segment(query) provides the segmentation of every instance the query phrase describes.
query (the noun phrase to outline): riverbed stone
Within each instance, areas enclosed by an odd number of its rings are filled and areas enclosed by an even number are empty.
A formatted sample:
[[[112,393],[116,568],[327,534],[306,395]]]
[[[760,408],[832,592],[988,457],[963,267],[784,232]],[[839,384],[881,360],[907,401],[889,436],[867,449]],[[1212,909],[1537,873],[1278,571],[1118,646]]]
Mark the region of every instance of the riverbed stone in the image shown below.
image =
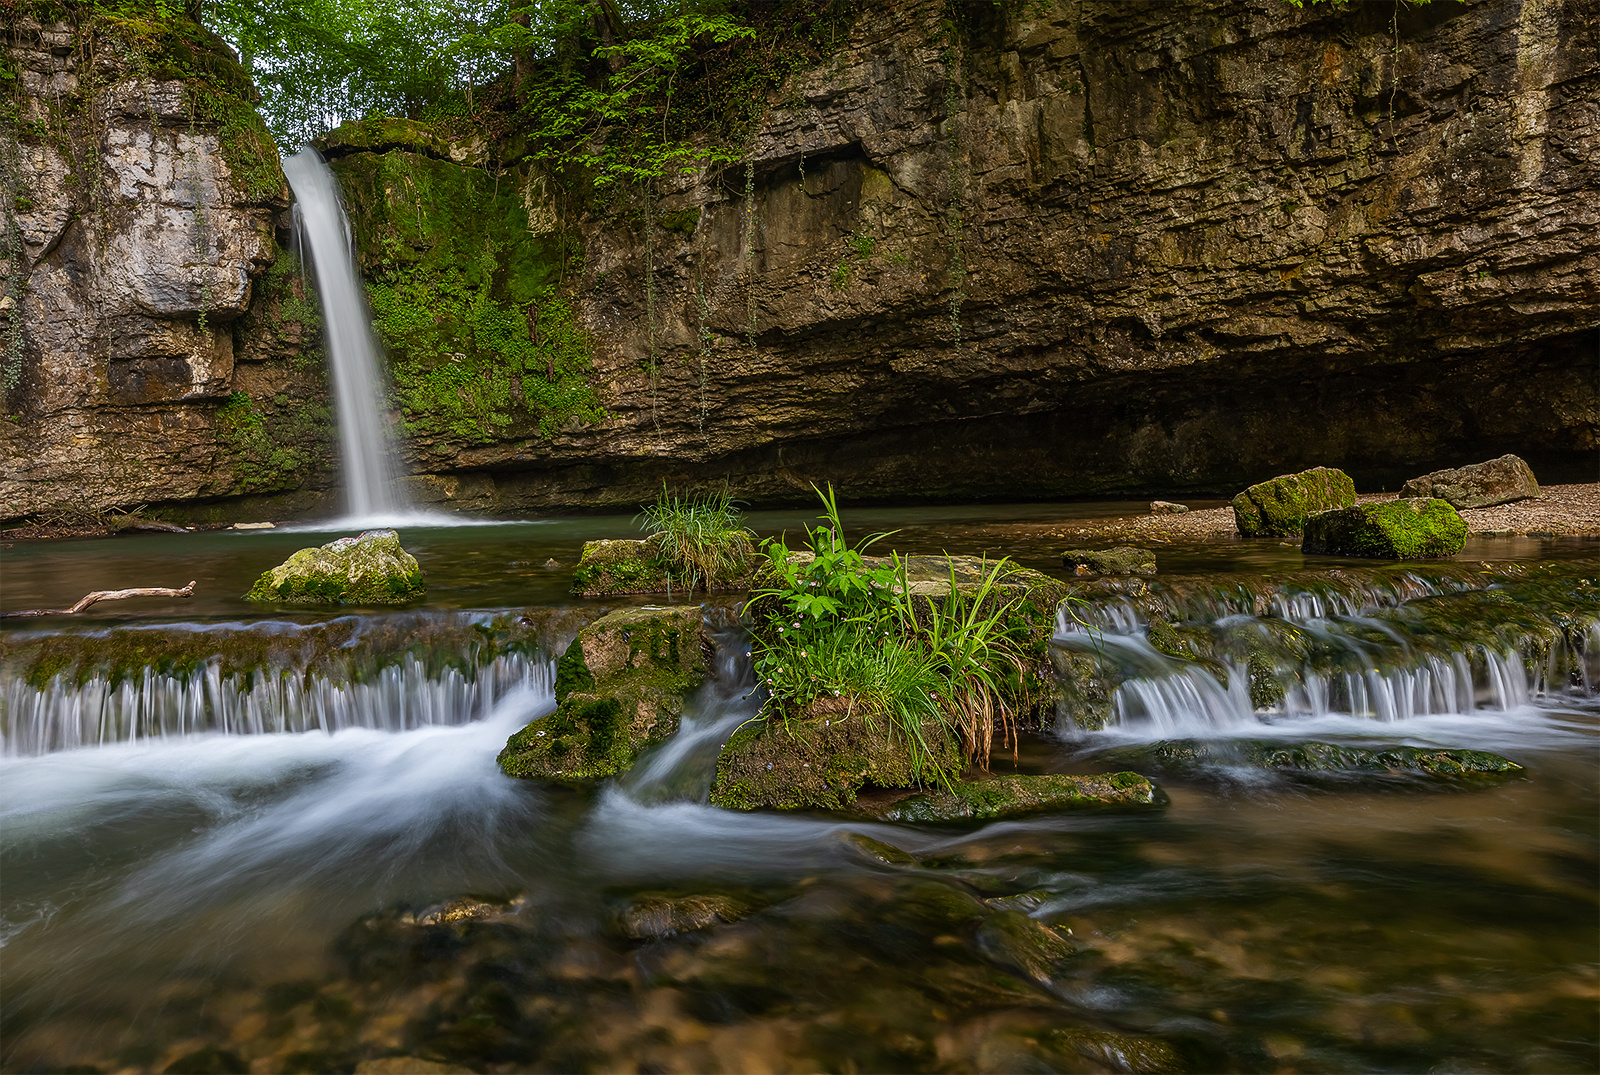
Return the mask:
[[[1354,504],[1356,495],[1353,480],[1340,469],[1317,467],[1305,471],[1276,477],[1249,487],[1235,496],[1232,502],[1238,531],[1244,537],[1297,535],[1301,533],[1309,517],[1317,513]]]
[[[677,896],[658,893],[645,893],[634,898],[617,914],[617,927],[628,937],[635,940],[655,940],[674,935],[702,931],[718,925],[736,922],[750,914],[754,908],[750,903],[728,896],[711,894]]]
[[[1075,574],[1154,574],[1157,568],[1155,554],[1149,550],[1132,546],[1115,546],[1107,549],[1068,549],[1062,555],[1063,565],[1074,570]]]
[[[1522,765],[1494,753],[1468,749],[1441,749],[1406,747],[1368,748],[1314,741],[1287,743],[1265,740],[1216,740],[1176,739],[1116,748],[1101,753],[1098,760],[1115,765],[1131,765],[1189,776],[1230,768],[1245,768],[1303,775],[1397,776],[1451,783],[1497,780],[1514,777],[1523,772]]]
[[[999,819],[1046,812],[1110,808],[1142,809],[1164,806],[1168,800],[1164,792],[1145,777],[1131,771],[1088,776],[1057,774],[1003,776],[931,789],[873,810],[875,816],[894,822],[937,822]]]
[[[1150,503],[1150,510],[1152,514],[1179,514],[1188,513],[1191,509],[1184,504],[1161,500],[1155,500]]]
[[[245,597],[245,601],[285,604],[404,604],[421,598],[426,590],[421,570],[415,558],[401,547],[397,533],[391,529],[365,531],[356,537],[343,537],[317,548],[301,549],[290,556],[284,563],[262,574]]]
[[[1041,985],[1047,986],[1058,973],[1061,965],[1078,951],[1078,946],[1064,934],[1018,910],[1001,910],[988,917],[978,928],[976,938],[979,949],[992,961]]]
[[[1411,498],[1385,502],[1371,502],[1316,514],[1307,521],[1302,549],[1305,554],[1403,560],[1445,558],[1460,552],[1467,534],[1467,524],[1447,501],[1439,499]]]
[[[557,664],[556,712],[532,722],[511,737],[498,759],[502,769],[512,776],[581,784],[611,776],[627,768],[647,745],[669,738],[677,729],[687,695],[706,680],[711,643],[703,624],[703,613],[699,606],[621,608],[582,628]]]
[[[1507,454],[1493,460],[1452,469],[1439,470],[1406,482],[1400,491],[1400,498],[1436,498],[1445,500],[1458,509],[1479,508],[1539,497],[1539,486],[1529,465],[1517,455]]]

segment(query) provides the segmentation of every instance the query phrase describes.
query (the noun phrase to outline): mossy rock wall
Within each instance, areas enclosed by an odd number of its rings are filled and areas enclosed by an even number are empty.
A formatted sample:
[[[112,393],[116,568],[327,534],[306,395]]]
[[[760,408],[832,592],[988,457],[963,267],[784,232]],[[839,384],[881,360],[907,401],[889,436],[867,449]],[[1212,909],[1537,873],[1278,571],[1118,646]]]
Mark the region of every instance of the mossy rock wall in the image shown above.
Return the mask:
[[[375,324],[387,350],[395,395],[412,452],[450,456],[475,446],[509,440],[542,454],[546,443],[564,429],[605,417],[593,379],[593,346],[576,315],[574,285],[582,270],[582,249],[574,231],[565,225],[544,178],[526,166],[496,166],[481,139],[462,143],[423,123],[382,117],[340,127],[322,144],[345,194]]]
[[[1405,560],[1441,558],[1459,554],[1466,538],[1467,526],[1454,507],[1442,499],[1411,498],[1402,500],[1364,504],[1319,514],[1308,520],[1302,549],[1305,554]]]
[[[1341,470],[1318,467],[1291,475],[1285,475],[1251,486],[1234,497],[1232,501],[1238,532],[1245,537],[1297,535],[1302,532],[1307,519],[1313,514],[1354,504],[1356,495],[1353,480]]]
[[[511,776],[584,784],[626,770],[648,744],[669,738],[677,729],[687,695],[705,681],[711,644],[698,605],[667,608],[649,607],[616,610],[582,629],[557,664],[556,712],[534,721],[511,737],[498,759],[502,769]]]
[[[914,767],[911,746],[904,733],[892,728],[888,716],[852,713],[842,706],[829,708],[830,715],[784,721],[759,721],[742,726],[730,739],[720,755],[710,797],[713,805],[734,810],[779,809],[846,809],[852,805],[862,787],[909,788],[955,776],[961,767],[960,750],[952,735],[933,723],[923,725],[923,735],[933,759],[919,773]]]

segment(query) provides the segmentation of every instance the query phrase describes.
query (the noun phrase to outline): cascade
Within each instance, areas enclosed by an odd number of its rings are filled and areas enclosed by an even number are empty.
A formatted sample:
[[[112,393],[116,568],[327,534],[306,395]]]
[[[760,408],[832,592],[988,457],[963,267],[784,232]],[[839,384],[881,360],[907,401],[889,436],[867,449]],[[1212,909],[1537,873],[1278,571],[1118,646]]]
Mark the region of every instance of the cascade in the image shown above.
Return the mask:
[[[1104,723],[1119,732],[1164,737],[1242,733],[1283,721],[1353,718],[1389,722],[1487,712],[1510,713],[1539,698],[1569,692],[1590,695],[1600,667],[1600,619],[1564,628],[1565,615],[1545,617],[1512,601],[1481,602],[1500,595],[1450,579],[1427,579],[1407,575],[1380,583],[1352,579],[1338,586],[1275,585],[1148,593],[1065,608],[1058,614],[1054,645],[1069,653],[1088,655],[1111,689]],[[1201,643],[1191,660],[1152,640],[1158,622],[1180,624]],[[1479,603],[1456,614],[1469,625],[1451,633],[1423,617],[1451,601]],[[1509,609],[1497,623],[1482,615],[1486,609]]]
[[[382,384],[366,305],[354,263],[352,237],[335,176],[315,149],[307,148],[282,160],[282,169],[296,197],[295,215],[302,246],[309,259],[324,314],[324,328],[335,391],[346,511],[351,525],[370,524],[404,511],[410,506],[396,482],[396,450],[383,416]]]

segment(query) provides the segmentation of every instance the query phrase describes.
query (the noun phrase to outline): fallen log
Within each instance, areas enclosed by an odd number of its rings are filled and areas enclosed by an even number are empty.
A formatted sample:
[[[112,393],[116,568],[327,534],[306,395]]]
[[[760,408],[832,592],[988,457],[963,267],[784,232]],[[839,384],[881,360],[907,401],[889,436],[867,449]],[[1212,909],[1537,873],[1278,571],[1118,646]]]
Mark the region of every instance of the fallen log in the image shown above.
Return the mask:
[[[197,582],[192,580],[183,588],[144,587],[110,591],[95,591],[86,595],[69,609],[39,609],[0,613],[0,618],[13,618],[52,615],[77,614],[102,600],[118,600],[136,597],[155,596],[189,598],[193,593]]]

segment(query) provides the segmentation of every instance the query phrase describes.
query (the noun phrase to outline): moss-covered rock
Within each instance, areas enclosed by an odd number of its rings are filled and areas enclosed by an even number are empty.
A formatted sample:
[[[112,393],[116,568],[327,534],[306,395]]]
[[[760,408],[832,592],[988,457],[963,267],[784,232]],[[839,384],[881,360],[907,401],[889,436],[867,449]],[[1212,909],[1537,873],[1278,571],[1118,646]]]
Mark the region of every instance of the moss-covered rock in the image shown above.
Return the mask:
[[[572,591],[575,595],[593,598],[633,594],[662,593],[689,589],[690,577],[662,553],[662,536],[656,535],[642,540],[617,539],[585,542],[575,573]],[[694,580],[694,588],[708,592],[727,592],[748,590],[765,560],[745,541],[746,555],[730,575]]]
[[[1149,550],[1132,546],[1116,546],[1105,549],[1068,549],[1062,555],[1063,565],[1074,570],[1075,574],[1153,574],[1157,571],[1155,554]]]
[[[385,529],[364,532],[357,537],[343,537],[320,547],[298,550],[279,566],[262,574],[244,597],[247,601],[287,604],[402,604],[422,598],[426,590],[418,561],[401,547],[396,531]]]
[[[1056,976],[1062,964],[1078,951],[1078,946],[1062,933],[1018,910],[1001,910],[986,919],[977,930],[976,939],[979,950],[996,964],[1047,987]]]
[[[935,822],[997,819],[1053,811],[1110,808],[1148,808],[1166,805],[1167,797],[1156,785],[1137,773],[1123,772],[1104,775],[1083,776],[1059,774],[1007,776],[955,784],[948,788],[933,789],[875,810],[873,815],[896,822]]]
[[[1235,496],[1232,501],[1238,532],[1244,536],[1287,536],[1301,533],[1309,517],[1317,513],[1354,504],[1356,495],[1352,479],[1342,471],[1332,468],[1319,467],[1294,474],[1281,476],[1253,485]]]
[[[1533,472],[1526,462],[1516,455],[1508,454],[1496,459],[1459,468],[1437,471],[1406,482],[1400,493],[1400,498],[1437,498],[1445,500],[1458,509],[1480,508],[1538,497],[1539,488]]]
[[[658,540],[619,540],[585,541],[574,576],[572,591],[575,596],[600,597],[669,591],[672,584],[671,566],[660,554]]]
[[[1477,750],[1400,747],[1381,749],[1356,747],[1313,741],[1290,744],[1261,740],[1206,740],[1180,739],[1117,748],[1100,754],[1100,760],[1118,765],[1132,765],[1191,776],[1226,768],[1251,768],[1295,775],[1392,776],[1454,783],[1502,779],[1519,775],[1524,767],[1499,755]]]
[[[699,606],[630,608],[617,610],[583,628],[557,664],[556,712],[534,721],[511,737],[497,759],[502,769],[511,776],[583,783],[614,775],[630,766],[644,747],[676,732],[687,694],[705,681],[711,644],[704,630]]]
[[[951,776],[961,767],[960,748],[948,730],[929,721],[921,730],[932,760],[920,772],[915,768],[913,751],[905,734],[893,728],[887,716],[850,712],[843,706],[815,706],[804,716],[784,722],[764,721],[747,724],[733,735],[720,753],[710,802],[726,809],[844,809],[853,805],[862,787],[909,788]]]
[[[1307,554],[1386,559],[1426,559],[1453,556],[1462,549],[1468,528],[1453,506],[1441,499],[1413,498],[1388,502],[1368,503],[1320,513],[1307,520],[1302,550]]]

